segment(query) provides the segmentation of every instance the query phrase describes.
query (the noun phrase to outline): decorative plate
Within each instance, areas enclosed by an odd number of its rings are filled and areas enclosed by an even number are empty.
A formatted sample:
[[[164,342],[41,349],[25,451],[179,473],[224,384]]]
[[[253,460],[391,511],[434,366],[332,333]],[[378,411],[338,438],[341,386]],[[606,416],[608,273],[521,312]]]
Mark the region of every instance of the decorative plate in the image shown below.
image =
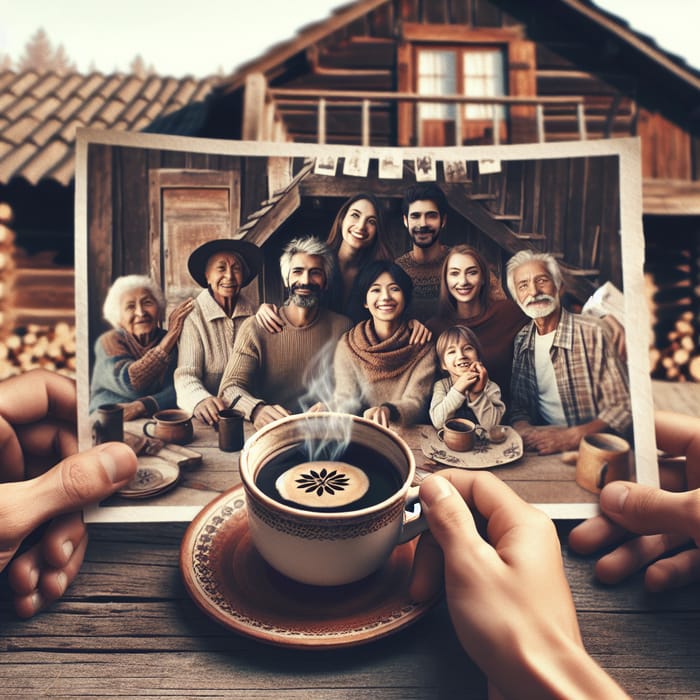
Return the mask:
[[[265,562],[254,547],[248,530],[246,504],[242,485],[238,485],[205,506],[188,528],[181,545],[180,568],[188,593],[203,612],[227,628],[269,644],[306,649],[328,649],[359,645],[391,634],[418,620],[440,599],[440,595],[425,603],[415,603],[407,596],[416,540],[397,547],[384,568],[360,582],[342,586],[322,587],[297,583],[277,572]]]
[[[180,470],[178,465],[158,457],[140,455],[138,459],[138,466],[134,478],[124,487],[117,492],[119,496],[132,499],[148,498],[163,493],[176,485],[180,477]]]
[[[523,445],[521,436],[511,426],[503,426],[506,430],[506,437],[502,442],[496,443],[491,442],[485,437],[477,437],[474,448],[466,452],[458,452],[447,448],[443,441],[438,437],[437,432],[432,426],[420,426],[420,444],[423,454],[430,459],[447,466],[474,469],[484,469],[504,465],[517,460],[523,455]]]

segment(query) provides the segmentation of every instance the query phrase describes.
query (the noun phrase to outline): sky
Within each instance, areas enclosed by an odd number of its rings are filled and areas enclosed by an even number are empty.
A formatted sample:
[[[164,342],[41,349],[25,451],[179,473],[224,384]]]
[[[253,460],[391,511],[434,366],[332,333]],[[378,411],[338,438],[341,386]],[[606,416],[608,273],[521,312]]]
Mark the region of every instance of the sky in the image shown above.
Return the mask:
[[[160,75],[176,77],[191,75],[198,78],[222,72],[231,73],[240,65],[262,54],[274,44],[294,37],[299,29],[310,23],[327,18],[333,9],[347,4],[347,0],[245,0],[170,0],[166,3],[152,0],[121,0],[109,3],[98,0],[71,0],[68,4],[50,0],[0,0],[0,55],[7,54],[14,62],[20,57],[28,40],[42,26],[54,47],[61,45],[81,73],[96,70],[105,73],[127,70],[137,54]],[[598,0],[597,5],[626,19],[635,30],[650,35],[663,48],[685,59],[691,65],[700,71],[700,42],[697,38],[700,2],[695,0]]]

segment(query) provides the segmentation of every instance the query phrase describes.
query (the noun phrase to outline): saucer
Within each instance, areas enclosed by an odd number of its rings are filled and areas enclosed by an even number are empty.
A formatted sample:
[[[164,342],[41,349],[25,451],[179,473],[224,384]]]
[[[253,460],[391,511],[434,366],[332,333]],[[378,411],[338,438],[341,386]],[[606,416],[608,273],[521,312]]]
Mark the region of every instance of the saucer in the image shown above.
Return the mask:
[[[147,498],[163,493],[176,485],[180,477],[180,470],[178,465],[158,457],[140,455],[138,459],[138,467],[135,475],[129,483],[116,493],[120,496],[126,498]]]
[[[384,567],[364,580],[343,586],[321,587],[294,582],[276,571],[264,561],[255,548],[249,534],[243,485],[238,485],[220,496],[202,509],[185,533],[180,552],[180,567],[186,589],[198,607],[206,614],[227,628],[265,643],[301,649],[329,649],[360,645],[390,635],[418,620],[440,599],[441,594],[426,603],[414,603],[407,592],[416,540],[397,547]]]
[[[436,430],[431,426],[420,426],[420,446],[424,455],[434,461],[448,466],[472,469],[484,469],[504,465],[517,460],[523,456],[523,445],[521,436],[511,426],[504,426],[506,433],[505,438],[497,443],[491,442],[487,438],[477,436],[473,450],[460,452],[449,449],[438,436]]]

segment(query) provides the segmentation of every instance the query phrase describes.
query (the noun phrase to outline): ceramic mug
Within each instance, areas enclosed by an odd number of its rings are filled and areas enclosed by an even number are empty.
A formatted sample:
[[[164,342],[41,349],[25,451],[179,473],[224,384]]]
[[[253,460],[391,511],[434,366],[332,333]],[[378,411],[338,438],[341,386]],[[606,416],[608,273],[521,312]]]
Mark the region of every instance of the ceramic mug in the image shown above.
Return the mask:
[[[96,445],[112,441],[124,441],[123,426],[123,407],[117,404],[105,404],[99,406],[94,414],[94,421],[92,425],[92,439],[93,445]]]
[[[218,438],[219,449],[226,452],[240,451],[244,443],[244,415],[234,409],[223,409],[218,412],[219,420],[217,424]]]
[[[576,466],[576,481],[579,486],[594,493],[599,493],[604,485],[614,480],[628,479],[630,474],[630,444],[624,439],[616,435],[607,433],[592,433],[583,437],[580,442]]]
[[[473,449],[477,435],[482,435],[483,429],[472,421],[464,418],[453,418],[446,421],[444,426],[437,433],[438,437],[449,449],[459,452],[465,452]]]
[[[168,443],[173,443],[183,445],[192,441],[194,437],[194,432],[191,415],[185,411],[177,409],[165,409],[157,412],[153,414],[153,419],[146,422],[143,426],[143,431],[146,436],[158,439]],[[150,426],[153,426],[153,433],[149,432]]]
[[[418,487],[411,487],[415,472],[415,460],[412,452],[402,438],[392,431],[369,420],[347,414],[318,412],[285,417],[263,427],[246,441],[240,456],[240,473],[246,498],[250,535],[258,553],[277,571],[298,582],[322,586],[343,585],[362,579],[382,567],[397,545],[408,541],[428,527],[424,517],[409,511],[418,500]],[[345,442],[342,452],[331,459],[309,458],[308,449],[337,444],[339,434]]]

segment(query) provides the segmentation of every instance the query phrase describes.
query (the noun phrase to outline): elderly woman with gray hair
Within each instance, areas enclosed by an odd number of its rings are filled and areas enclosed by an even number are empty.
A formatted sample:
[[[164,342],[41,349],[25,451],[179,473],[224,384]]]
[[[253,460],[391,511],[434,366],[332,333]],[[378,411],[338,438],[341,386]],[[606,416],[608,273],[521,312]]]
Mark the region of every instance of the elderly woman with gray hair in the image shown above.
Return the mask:
[[[91,412],[103,404],[118,404],[124,407],[124,420],[152,415],[157,410],[177,407],[173,377],[177,361],[176,346],[186,318],[193,308],[193,299],[187,299],[176,307],[170,315],[167,332],[161,325],[165,309],[165,299],[159,286],[147,276],[128,275],[117,278],[108,291],[103,307],[104,318],[112,325],[112,329],[99,337],[95,345],[95,363],[92,376],[89,408]]]

